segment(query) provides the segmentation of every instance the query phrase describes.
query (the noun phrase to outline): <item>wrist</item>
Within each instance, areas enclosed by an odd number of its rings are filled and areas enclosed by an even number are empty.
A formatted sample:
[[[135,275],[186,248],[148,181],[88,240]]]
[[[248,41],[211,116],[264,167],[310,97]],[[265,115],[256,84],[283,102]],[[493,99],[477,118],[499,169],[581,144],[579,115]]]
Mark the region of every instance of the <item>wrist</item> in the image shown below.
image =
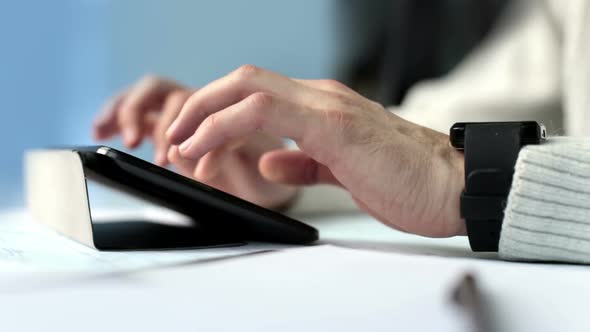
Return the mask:
[[[447,167],[445,167],[447,173],[445,186],[444,205],[441,222],[443,223],[446,235],[449,236],[466,235],[466,228],[464,219],[461,216],[460,203],[461,195],[465,187],[465,179],[464,154],[456,150],[449,144],[447,138],[445,142],[444,152],[445,160],[444,162]]]
[[[464,154],[451,147],[452,150],[451,157],[453,168],[453,177],[450,184],[453,189],[451,196],[453,200],[449,206],[451,218],[455,223],[457,231],[455,235],[466,235],[466,229],[465,220],[461,217],[460,208],[460,197],[465,188],[465,167]]]

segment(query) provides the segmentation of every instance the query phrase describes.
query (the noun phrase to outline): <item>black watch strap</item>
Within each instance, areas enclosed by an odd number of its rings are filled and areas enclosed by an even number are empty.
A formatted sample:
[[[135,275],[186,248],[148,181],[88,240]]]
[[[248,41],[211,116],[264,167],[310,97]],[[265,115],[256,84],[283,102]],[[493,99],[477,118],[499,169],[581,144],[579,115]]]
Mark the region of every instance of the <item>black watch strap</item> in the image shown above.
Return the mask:
[[[488,123],[470,123],[465,126],[464,139],[465,171],[465,189],[461,196],[461,216],[465,219],[470,245],[473,251],[498,251],[498,247],[503,216],[507,198],[510,189],[516,161],[522,145],[521,138],[521,126],[518,122],[513,122],[492,124]]]

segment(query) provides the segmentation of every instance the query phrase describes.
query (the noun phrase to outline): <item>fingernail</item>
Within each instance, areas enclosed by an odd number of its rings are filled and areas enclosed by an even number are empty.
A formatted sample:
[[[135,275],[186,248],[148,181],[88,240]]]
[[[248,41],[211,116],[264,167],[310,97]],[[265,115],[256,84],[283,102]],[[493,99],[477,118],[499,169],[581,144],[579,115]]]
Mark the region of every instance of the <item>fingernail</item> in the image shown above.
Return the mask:
[[[192,143],[192,140],[190,139],[182,143],[179,147],[180,151],[185,152],[189,149]]]

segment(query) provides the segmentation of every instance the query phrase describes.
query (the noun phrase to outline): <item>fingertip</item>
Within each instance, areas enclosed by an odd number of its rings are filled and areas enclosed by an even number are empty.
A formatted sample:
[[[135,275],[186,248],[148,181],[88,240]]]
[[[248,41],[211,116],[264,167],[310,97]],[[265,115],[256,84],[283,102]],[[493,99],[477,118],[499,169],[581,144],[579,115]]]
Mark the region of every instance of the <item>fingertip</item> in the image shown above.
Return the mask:
[[[139,143],[138,136],[138,132],[136,128],[132,127],[128,127],[124,129],[123,133],[123,137],[124,143],[128,148],[132,148],[136,147]]]
[[[265,153],[259,158],[258,166],[260,173],[266,180],[278,183],[286,184],[288,181],[285,180],[286,176],[284,175],[285,171],[279,154],[274,151],[269,152]]]
[[[100,131],[95,129],[92,133],[92,136],[95,141],[100,141],[105,139],[104,135]]]
[[[159,149],[156,151],[155,160],[156,165],[160,166],[161,167],[165,167],[167,164],[166,151],[165,153],[164,149]]]
[[[93,135],[95,138],[102,137],[107,128],[107,122],[103,120],[99,119],[92,123],[92,129]]]
[[[104,126],[94,126],[92,130],[92,136],[94,140],[98,141],[102,141],[110,138],[117,132],[111,128]]]
[[[168,150],[167,155],[167,159],[172,163],[177,163],[177,162],[179,158],[178,148],[176,145],[172,145]]]

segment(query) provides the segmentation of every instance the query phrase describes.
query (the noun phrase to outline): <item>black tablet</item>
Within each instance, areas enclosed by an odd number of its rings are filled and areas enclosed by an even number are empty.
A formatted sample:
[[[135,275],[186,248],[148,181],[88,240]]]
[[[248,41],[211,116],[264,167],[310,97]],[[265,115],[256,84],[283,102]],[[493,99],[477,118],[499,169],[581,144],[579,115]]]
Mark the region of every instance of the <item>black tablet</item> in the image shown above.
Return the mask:
[[[83,164],[86,177],[90,179],[140,198],[176,211],[189,217],[208,235],[243,240],[296,244],[307,244],[318,240],[318,231],[314,228],[277,212],[264,208],[171,171],[112,148],[104,146],[94,146],[73,149],[79,154]]]

